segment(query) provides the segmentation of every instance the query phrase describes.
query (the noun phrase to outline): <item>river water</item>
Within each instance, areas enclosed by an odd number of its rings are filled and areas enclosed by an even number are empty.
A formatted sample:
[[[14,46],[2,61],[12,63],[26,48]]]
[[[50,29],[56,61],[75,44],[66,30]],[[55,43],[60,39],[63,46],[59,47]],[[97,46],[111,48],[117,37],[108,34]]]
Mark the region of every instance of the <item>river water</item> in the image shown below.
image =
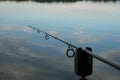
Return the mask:
[[[14,1],[0,1],[0,79],[3,80],[50,80],[48,79],[55,80],[78,80],[78,76],[74,75],[74,67],[73,58],[71,59],[68,58],[65,53],[68,46],[52,38],[48,39],[50,40],[45,40],[44,37],[45,35],[41,33],[39,34],[27,27],[29,25],[39,28],[55,36],[57,36],[77,46],[84,48],[87,46],[92,48],[94,53],[108,59],[120,64],[120,2],[117,1],[115,2],[110,1],[106,2],[101,1],[101,2],[86,1],[66,2],[48,2],[20,1],[22,2]],[[117,70],[95,59],[94,60],[93,74],[87,78],[89,80],[120,80],[120,72]]]

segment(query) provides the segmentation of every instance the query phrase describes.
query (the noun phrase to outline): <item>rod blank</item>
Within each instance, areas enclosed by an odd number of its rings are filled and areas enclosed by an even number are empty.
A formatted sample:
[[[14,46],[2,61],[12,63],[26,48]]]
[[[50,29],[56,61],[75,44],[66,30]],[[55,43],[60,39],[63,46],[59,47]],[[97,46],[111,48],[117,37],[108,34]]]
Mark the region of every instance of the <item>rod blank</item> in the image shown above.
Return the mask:
[[[120,64],[118,64],[109,60],[95,54],[94,53],[87,50],[86,50],[88,54],[101,61],[111,66],[112,67],[116,68],[116,69],[120,70]],[[41,32],[48,35],[49,36],[50,36],[55,39],[60,41],[76,49],[78,48],[78,47],[64,40],[50,34],[40,29],[34,28],[36,27],[29,26],[28,27],[39,30]]]

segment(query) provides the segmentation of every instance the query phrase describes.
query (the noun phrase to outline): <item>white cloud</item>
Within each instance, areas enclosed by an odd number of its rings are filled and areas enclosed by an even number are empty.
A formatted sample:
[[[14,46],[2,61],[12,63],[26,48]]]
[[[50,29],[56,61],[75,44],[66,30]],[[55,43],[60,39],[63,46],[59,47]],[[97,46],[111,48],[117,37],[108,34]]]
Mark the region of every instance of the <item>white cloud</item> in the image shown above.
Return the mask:
[[[94,62],[93,71],[94,69],[92,77],[97,77],[97,75],[99,79],[100,78],[102,80],[119,80],[120,78],[119,74],[120,74],[119,70],[116,69],[110,66],[109,65],[95,59],[94,58]],[[120,50],[119,49],[117,50],[111,50],[101,53],[100,52],[100,56],[101,56],[105,58],[118,64],[120,64]],[[102,76],[104,77],[101,77]]]
[[[56,36],[58,36],[60,34],[56,31],[51,31],[53,30],[47,32],[50,34]]]
[[[72,73],[73,73],[71,68],[70,63],[66,62],[64,62],[64,60],[57,59],[57,60],[53,57],[55,56],[48,56],[44,54],[45,57],[42,57],[41,59],[42,54],[37,54],[33,52],[36,52],[36,49],[34,50],[32,47],[30,50],[30,45],[31,47],[35,46],[35,44],[27,42],[24,41],[24,42],[19,39],[13,40],[15,39],[9,40],[2,40],[1,38],[0,51],[0,71],[4,72],[3,77],[5,77],[5,80],[20,80],[22,79],[26,80],[41,79],[50,80],[48,79],[57,80],[63,80],[67,78],[68,80],[68,77],[72,78]],[[38,53],[42,52],[41,50],[37,49],[37,50],[41,51]],[[39,45],[38,47],[40,48]],[[47,79],[46,77],[47,75]],[[72,79],[74,80],[74,78]],[[5,44],[6,43],[8,44]]]
[[[26,32],[33,32],[31,31],[33,30],[28,27],[19,26],[15,25],[4,25],[0,26],[0,32],[1,30],[0,35],[3,35],[8,32],[10,35],[10,32],[18,32],[20,31],[23,32],[21,31]]]
[[[27,32],[31,32],[33,30],[28,27],[25,27],[24,26],[23,31]]]
[[[26,80],[39,79],[43,79],[48,80],[49,78],[53,80],[65,80],[69,78],[73,79],[71,80],[76,80],[77,78],[77,76],[74,76],[73,67],[73,62],[66,59],[65,61],[63,58],[58,59],[56,56],[57,59],[55,59],[55,56],[50,57],[46,55],[42,57],[42,54],[38,55],[34,53],[34,48],[27,47],[29,46],[33,47],[34,46],[41,48],[38,45],[31,43],[28,42],[28,43],[24,41],[24,42],[18,39],[14,40],[14,39],[11,40],[1,40],[0,43],[0,64],[1,62],[0,70],[6,73],[8,72],[10,74],[6,74],[8,75],[16,77],[12,79],[17,80],[22,79]],[[96,79],[102,76],[104,76],[98,80],[118,80],[120,79],[119,74],[119,72],[117,72],[110,68],[106,67],[107,66],[98,62],[94,62],[94,67],[92,68],[95,68],[94,74],[93,74],[95,78]],[[110,59],[114,59],[114,60],[118,59],[119,61],[120,57],[120,50],[110,50],[112,51],[105,52],[104,54],[100,54],[102,55],[106,58]],[[49,47],[54,48],[55,46],[48,45],[43,44],[43,47]],[[82,31],[84,32],[80,33],[82,35],[86,33],[86,32]],[[14,48],[18,49],[15,51],[13,51]],[[9,55],[5,55],[6,51]],[[15,53],[18,56],[17,58],[15,55]],[[77,32],[76,35],[79,35]],[[6,45],[3,43],[7,43]],[[37,50],[41,51],[38,49],[37,49]],[[8,80],[10,79],[5,79]],[[47,75],[47,79],[46,77]],[[59,48],[60,50],[60,47]],[[13,56],[10,56],[11,55]],[[6,78],[6,75],[5,76]]]
[[[73,33],[73,35],[77,37],[77,41],[81,43],[94,43],[98,42],[102,40],[102,37],[90,34],[89,32],[89,34],[83,30],[80,30]]]
[[[120,64],[120,49],[115,49],[117,50],[111,50],[101,53],[101,57],[102,56],[109,59],[110,60],[111,60]]]
[[[42,43],[38,46],[49,48],[55,48],[56,46],[49,44],[42,44]]]
[[[0,31],[15,31],[13,30],[17,31],[22,29],[22,28],[15,25],[2,25],[4,26],[0,26]]]

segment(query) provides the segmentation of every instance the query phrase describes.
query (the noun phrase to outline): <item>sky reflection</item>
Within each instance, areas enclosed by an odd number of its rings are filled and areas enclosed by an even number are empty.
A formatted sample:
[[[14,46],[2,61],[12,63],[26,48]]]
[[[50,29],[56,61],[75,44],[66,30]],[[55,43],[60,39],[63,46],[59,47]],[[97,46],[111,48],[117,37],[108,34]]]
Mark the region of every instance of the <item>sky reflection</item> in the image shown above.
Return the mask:
[[[37,79],[46,80],[50,79],[55,80],[69,80],[67,79],[77,80],[78,78],[74,73],[73,63],[73,59],[68,59],[65,54],[66,49],[67,45],[64,44],[51,38],[48,41],[44,40],[44,34],[40,33],[41,34],[37,34],[27,27],[27,25],[31,25],[42,29],[54,35],[64,39],[78,46],[84,47],[89,46],[93,48],[94,53],[114,61],[118,63],[120,63],[120,59],[119,61],[120,55],[120,34],[120,22],[119,24],[120,18],[119,19],[120,13],[120,7],[119,3],[99,3],[87,2],[65,3],[52,3],[50,4],[46,3],[42,3],[26,2],[22,3],[10,2],[0,2],[0,58],[0,65],[1,63],[0,70],[0,77],[4,80],[39,80]],[[87,78],[91,80],[119,80],[120,78],[119,76],[120,72],[96,60],[94,62],[94,72],[92,76]]]

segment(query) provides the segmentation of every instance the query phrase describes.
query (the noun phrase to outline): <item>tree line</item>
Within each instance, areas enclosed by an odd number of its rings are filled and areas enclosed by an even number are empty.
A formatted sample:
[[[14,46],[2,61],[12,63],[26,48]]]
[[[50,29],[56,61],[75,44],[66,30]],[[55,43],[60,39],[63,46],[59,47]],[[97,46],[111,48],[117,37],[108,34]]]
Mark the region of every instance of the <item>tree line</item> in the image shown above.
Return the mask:
[[[14,1],[19,2],[28,1],[41,2],[49,2],[47,3],[54,2],[73,2],[82,1],[86,1],[99,2],[115,2],[120,1],[120,0],[0,0],[1,1]]]

